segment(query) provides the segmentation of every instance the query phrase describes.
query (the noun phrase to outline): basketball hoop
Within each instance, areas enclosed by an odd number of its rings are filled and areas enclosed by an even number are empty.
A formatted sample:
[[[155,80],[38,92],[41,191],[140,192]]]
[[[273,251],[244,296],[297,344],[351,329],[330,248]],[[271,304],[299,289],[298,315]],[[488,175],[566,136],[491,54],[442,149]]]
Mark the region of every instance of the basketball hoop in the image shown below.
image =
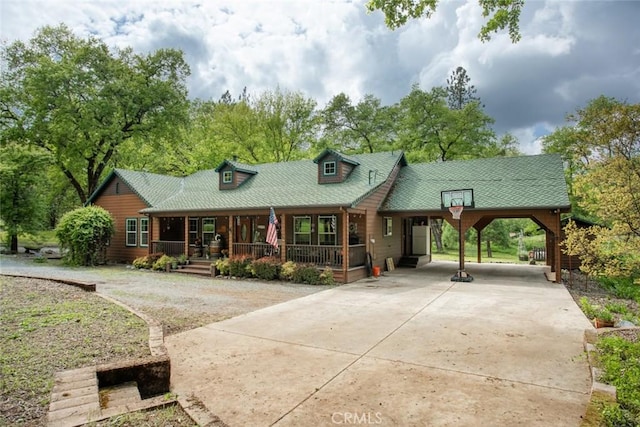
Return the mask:
[[[461,205],[457,206],[450,206],[449,209],[453,217],[453,219],[458,220],[460,219],[462,211],[463,211],[463,206]]]

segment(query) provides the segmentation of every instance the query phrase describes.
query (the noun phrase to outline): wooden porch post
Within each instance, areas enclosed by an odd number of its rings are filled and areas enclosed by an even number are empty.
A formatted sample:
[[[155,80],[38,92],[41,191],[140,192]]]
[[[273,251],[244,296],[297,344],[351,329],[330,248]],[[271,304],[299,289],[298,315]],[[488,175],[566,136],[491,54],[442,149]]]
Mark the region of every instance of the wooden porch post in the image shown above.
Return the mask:
[[[154,221],[154,217],[150,214],[148,217],[148,228],[149,226],[148,235],[148,245],[147,249],[148,255],[152,253],[154,237],[153,228]]]
[[[183,248],[185,256],[189,257],[189,219],[188,215],[185,215],[184,220],[184,248]]]
[[[286,262],[286,228],[287,218],[286,214],[282,213],[281,216],[280,227],[281,235],[280,233],[281,238],[280,253],[280,259],[282,263]]]
[[[482,254],[481,248],[482,242],[481,237],[482,229],[476,229],[477,231],[477,261],[479,265],[481,262],[481,252]]]
[[[228,227],[228,252],[230,258],[233,254],[233,237],[234,223],[234,219],[233,215],[229,214]]]
[[[342,215],[343,219],[342,234],[342,247],[343,257],[342,261],[343,279],[344,283],[348,282],[347,274],[349,261],[349,238],[348,234],[349,218],[349,214],[347,210],[344,210]]]

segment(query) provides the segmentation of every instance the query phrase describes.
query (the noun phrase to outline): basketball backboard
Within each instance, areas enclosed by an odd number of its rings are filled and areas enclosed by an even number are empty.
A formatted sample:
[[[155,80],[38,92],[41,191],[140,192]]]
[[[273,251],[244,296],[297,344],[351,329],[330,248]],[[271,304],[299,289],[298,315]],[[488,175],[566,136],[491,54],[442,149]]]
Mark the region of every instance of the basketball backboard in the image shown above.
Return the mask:
[[[447,209],[452,206],[462,206],[470,208],[474,208],[474,197],[472,189],[461,189],[459,190],[449,190],[441,192],[441,209]]]

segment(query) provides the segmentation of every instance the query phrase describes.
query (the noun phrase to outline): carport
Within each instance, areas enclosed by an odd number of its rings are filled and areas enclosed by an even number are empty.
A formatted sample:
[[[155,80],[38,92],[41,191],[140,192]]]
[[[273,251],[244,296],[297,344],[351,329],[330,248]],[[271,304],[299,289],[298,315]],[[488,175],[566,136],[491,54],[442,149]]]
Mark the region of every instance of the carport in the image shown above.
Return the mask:
[[[401,216],[403,223],[402,256],[411,255],[411,225],[416,218],[426,218],[427,225],[435,225],[444,219],[460,232],[464,233],[472,227],[477,231],[478,264],[481,260],[481,244],[482,232],[494,219],[511,218],[527,218],[532,220],[546,232],[546,264],[550,267],[546,277],[552,281],[560,281],[560,275],[555,273],[561,270],[561,214],[570,212],[570,205],[562,160],[559,155],[537,155],[532,156],[508,157],[409,165],[401,170],[396,185],[382,207],[384,214]],[[442,192],[465,189],[473,192],[473,205],[464,208],[460,221],[454,220],[442,202]],[[461,253],[464,260],[464,246]]]

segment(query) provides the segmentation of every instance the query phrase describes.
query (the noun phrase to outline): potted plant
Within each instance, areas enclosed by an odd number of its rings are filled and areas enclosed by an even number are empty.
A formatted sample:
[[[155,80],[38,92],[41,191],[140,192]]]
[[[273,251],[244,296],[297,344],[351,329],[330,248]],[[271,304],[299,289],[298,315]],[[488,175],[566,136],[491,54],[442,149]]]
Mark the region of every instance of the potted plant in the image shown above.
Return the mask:
[[[599,309],[595,314],[594,321],[594,325],[596,328],[613,327],[614,325],[614,321],[612,313],[606,309]]]

